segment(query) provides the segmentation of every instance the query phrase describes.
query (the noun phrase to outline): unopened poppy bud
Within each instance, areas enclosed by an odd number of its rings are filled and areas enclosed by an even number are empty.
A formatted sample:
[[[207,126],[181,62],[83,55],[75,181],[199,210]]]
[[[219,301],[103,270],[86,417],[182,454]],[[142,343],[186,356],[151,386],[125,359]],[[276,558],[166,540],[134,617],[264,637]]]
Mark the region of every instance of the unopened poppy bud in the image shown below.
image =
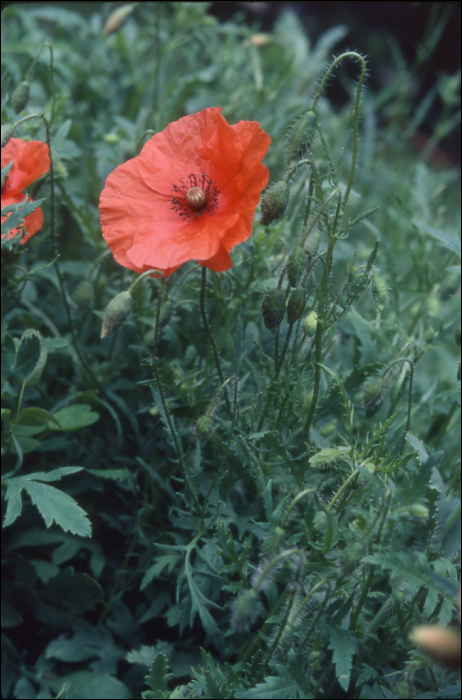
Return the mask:
[[[248,631],[255,622],[260,614],[261,610],[261,604],[259,600],[259,592],[252,588],[242,593],[235,602],[233,607],[232,624],[233,627],[236,632],[243,632]]]
[[[127,4],[118,8],[112,12],[108,19],[106,23],[103,31],[103,35],[106,36],[114,32],[119,30],[123,25],[136,6],[136,4]]]
[[[298,287],[292,294],[289,300],[287,309],[288,323],[291,324],[295,323],[300,317],[303,312],[305,305],[306,298],[305,295],[305,291],[302,287]]]
[[[414,518],[424,520],[428,519],[429,515],[429,511],[427,507],[422,504],[416,503],[409,506],[409,512]]]
[[[265,326],[272,332],[274,332],[281,322],[284,316],[285,310],[285,297],[284,292],[280,289],[271,289],[264,297],[262,303],[262,313]]]
[[[309,336],[313,336],[316,331],[317,325],[317,315],[315,311],[311,311],[305,318],[303,322],[303,327]]]
[[[320,232],[318,229],[314,229],[308,236],[305,242],[305,249],[309,257],[311,258],[315,256],[317,252],[319,246],[320,238]]]
[[[83,309],[87,307],[90,303],[94,297],[94,291],[93,286],[89,280],[83,280],[77,287],[74,292],[72,296],[73,299],[79,309]]]
[[[376,311],[379,313],[384,309],[388,299],[388,292],[386,284],[384,280],[373,270],[372,287],[372,292]]]
[[[297,287],[302,275],[306,268],[307,260],[307,254],[302,248],[298,247],[293,251],[291,253],[287,265],[287,270],[289,282],[292,287]]]
[[[14,133],[14,128],[13,124],[8,123],[4,123],[6,124],[1,125],[1,147],[3,148],[8,142],[13,135]]]
[[[316,130],[317,119],[315,113],[311,110],[299,117],[291,127],[288,134],[288,143],[286,165],[288,166],[298,163],[308,155],[313,142]]]
[[[272,221],[280,218],[284,213],[288,207],[290,196],[290,189],[288,184],[283,181],[281,181],[272,185],[263,195],[261,201],[261,209],[262,215],[260,219],[260,223],[267,227]]]
[[[130,313],[132,306],[132,297],[129,291],[124,291],[117,295],[108,305],[105,311],[101,333],[101,338],[105,337],[117,330]]]
[[[17,114],[23,110],[27,105],[29,98],[30,90],[30,86],[28,80],[24,80],[17,86],[13,93],[12,98],[12,103],[14,111]]]
[[[363,395],[363,403],[366,408],[366,413],[367,417],[373,416],[380,408],[383,402],[385,391],[385,383],[382,377],[378,377],[371,382],[364,390]]]
[[[205,442],[211,435],[213,431],[213,422],[211,416],[205,415],[198,419],[196,426],[196,434],[200,442]]]

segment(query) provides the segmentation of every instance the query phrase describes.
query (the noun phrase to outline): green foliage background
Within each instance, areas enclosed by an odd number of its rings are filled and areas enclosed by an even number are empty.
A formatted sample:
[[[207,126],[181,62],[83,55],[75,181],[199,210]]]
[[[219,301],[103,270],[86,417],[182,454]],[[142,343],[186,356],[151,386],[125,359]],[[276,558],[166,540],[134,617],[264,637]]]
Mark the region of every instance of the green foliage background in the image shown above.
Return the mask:
[[[285,319],[275,336],[262,324],[261,297],[275,285],[302,232],[308,171],[296,172],[288,211],[266,229],[256,221],[251,239],[234,250],[232,270],[208,276],[206,308],[225,378],[233,378],[221,392],[212,349],[200,316],[201,268],[191,261],[171,276],[162,300],[157,346],[155,324],[160,282],[149,277],[134,288],[133,313],[113,335],[100,340],[101,321],[108,303],[137,277],[115,263],[102,238],[97,204],[106,177],[116,166],[137,155],[147,138],[183,115],[219,105],[229,123],[256,119],[273,140],[265,161],[274,183],[284,176],[287,125],[310,107],[312,97],[347,28],[334,26],[313,45],[293,12],[281,13],[272,34],[260,38],[240,19],[220,25],[208,12],[208,3],[135,3],[125,25],[106,37],[102,32],[111,4],[87,19],[58,5],[11,7],[2,14],[2,125],[31,114],[44,115],[50,125],[54,175],[54,211],[49,176],[30,189],[33,199],[44,198],[45,226],[24,246],[2,246],[2,487],[3,503],[2,696],[18,698],[201,697],[217,698],[410,697],[454,697],[461,691],[456,678],[411,645],[408,634],[419,624],[457,625],[456,595],[460,560],[460,393],[456,375],[460,341],[460,174],[454,169],[437,170],[429,163],[430,148],[417,155],[408,144],[438,95],[443,107],[430,147],[458,124],[460,76],[441,76],[434,92],[417,105],[408,96],[430,56],[422,53],[416,71],[395,52],[396,79],[378,94],[362,93],[358,166],[343,224],[360,219],[336,244],[328,297],[343,303],[346,311],[324,335],[319,400],[309,426],[315,368],[313,338],[297,323],[281,360],[289,329]],[[312,155],[322,176],[311,214],[331,189],[333,171],[345,188],[352,156],[352,109],[359,73],[357,65],[344,63],[329,81],[343,86],[349,102],[337,112],[330,106],[329,87],[316,108],[333,162],[330,171],[321,137],[316,138]],[[16,118],[11,98],[43,45],[30,82],[30,102]],[[307,314],[318,307],[323,266],[319,261],[306,280]],[[387,285],[390,300],[383,311],[377,313],[371,289],[374,270]],[[47,140],[39,117],[17,126],[16,137]],[[388,384],[372,408],[364,405],[364,391],[379,376]],[[213,433],[198,441],[196,422],[212,412]],[[436,42],[443,15],[429,32]],[[319,251],[328,245],[322,226]],[[275,351],[282,366],[275,372]]]

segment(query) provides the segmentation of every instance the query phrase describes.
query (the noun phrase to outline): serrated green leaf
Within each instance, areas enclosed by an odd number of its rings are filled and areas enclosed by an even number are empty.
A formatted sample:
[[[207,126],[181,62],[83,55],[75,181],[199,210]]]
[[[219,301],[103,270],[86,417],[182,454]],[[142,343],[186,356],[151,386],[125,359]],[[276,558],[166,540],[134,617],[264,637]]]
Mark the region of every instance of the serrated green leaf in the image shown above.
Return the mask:
[[[333,660],[335,664],[337,678],[342,688],[346,692],[349,686],[353,655],[355,651],[355,639],[352,633],[348,630],[337,627],[329,627],[330,638],[329,645],[329,649],[333,650]]]
[[[158,653],[154,659],[150,667],[149,672],[145,677],[146,682],[157,698],[164,698],[167,684],[173,676],[173,674],[168,672],[169,664],[166,656],[162,653]]]

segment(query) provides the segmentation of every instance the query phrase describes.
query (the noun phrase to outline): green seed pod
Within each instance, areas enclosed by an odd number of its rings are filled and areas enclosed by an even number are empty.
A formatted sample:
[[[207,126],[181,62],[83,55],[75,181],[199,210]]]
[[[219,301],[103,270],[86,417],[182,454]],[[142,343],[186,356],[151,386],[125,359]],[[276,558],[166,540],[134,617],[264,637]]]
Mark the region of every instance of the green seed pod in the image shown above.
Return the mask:
[[[287,270],[289,282],[292,287],[297,287],[302,275],[306,268],[307,260],[307,254],[302,248],[298,247],[291,252],[287,265]]]
[[[12,103],[14,111],[17,114],[23,110],[27,105],[29,98],[30,90],[30,86],[28,81],[24,79],[17,87],[14,91],[12,97]]]
[[[384,280],[373,270],[372,286],[372,290],[375,308],[377,313],[379,313],[384,309],[388,299],[388,292],[386,284]]]
[[[260,219],[260,223],[267,227],[272,221],[280,218],[284,213],[288,207],[290,196],[290,189],[288,184],[283,181],[281,181],[272,185],[263,195],[261,201],[261,209],[262,215]]]
[[[306,300],[306,296],[303,287],[298,287],[292,294],[289,300],[287,310],[288,319],[288,323],[291,324],[295,323],[300,317],[303,312],[305,306]]]
[[[285,311],[285,297],[284,292],[280,289],[271,289],[264,297],[262,301],[262,313],[265,326],[272,332],[275,331],[283,319]]]
[[[209,415],[204,415],[197,420],[196,427],[196,434],[201,443],[206,442],[213,432],[214,427],[212,419]]]
[[[363,403],[366,408],[366,415],[368,418],[373,416],[380,408],[383,402],[385,394],[385,383],[383,377],[378,377],[371,382],[364,390],[363,395]]]
[[[286,166],[295,165],[303,159],[307,157],[311,148],[316,131],[317,119],[315,113],[310,110],[296,120],[289,130],[287,144],[288,142]]]
[[[94,291],[93,286],[89,280],[83,280],[77,287],[74,292],[72,296],[73,299],[79,309],[83,309],[89,306],[91,302],[94,297]]]
[[[315,334],[317,326],[317,315],[315,311],[311,311],[305,318],[303,322],[303,327],[309,336],[311,336]]]
[[[1,125],[1,147],[3,148],[13,135],[14,133],[14,125],[10,123],[6,123]]]
[[[427,507],[419,503],[414,503],[409,508],[409,512],[414,518],[422,520],[427,520],[429,516],[429,511]]]
[[[101,338],[104,338],[117,330],[130,313],[132,306],[132,297],[130,292],[124,291],[111,300],[106,309],[104,315],[101,333]]]

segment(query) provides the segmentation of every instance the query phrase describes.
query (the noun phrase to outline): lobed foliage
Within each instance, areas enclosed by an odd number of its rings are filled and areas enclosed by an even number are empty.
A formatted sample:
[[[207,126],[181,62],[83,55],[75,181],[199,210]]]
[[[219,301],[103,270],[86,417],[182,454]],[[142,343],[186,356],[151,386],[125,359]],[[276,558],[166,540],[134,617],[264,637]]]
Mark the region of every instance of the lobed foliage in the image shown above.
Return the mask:
[[[26,243],[2,240],[2,492],[3,498],[2,697],[179,698],[455,697],[461,688],[455,675],[414,647],[408,636],[418,624],[458,625],[456,599],[460,558],[460,393],[456,375],[460,341],[460,252],[459,173],[430,165],[431,147],[458,122],[457,77],[441,77],[437,90],[445,106],[429,148],[418,155],[407,142],[422,122],[437,91],[417,106],[401,88],[420,75],[397,59],[395,82],[374,96],[368,92],[364,57],[348,51],[341,62],[330,58],[348,29],[334,26],[313,45],[292,12],[283,12],[270,35],[260,35],[239,18],[221,25],[208,12],[208,3],[142,3],[126,6],[113,32],[102,35],[111,5],[87,18],[58,6],[12,6],[4,13],[2,123],[14,124],[17,138],[48,141],[54,168],[29,191],[44,211],[44,227]],[[221,106],[228,123],[255,119],[273,140],[266,160],[272,184],[286,182],[291,193],[267,227],[256,221],[251,239],[233,249],[233,269],[217,275],[189,261],[166,281],[148,276],[134,286],[132,314],[100,339],[104,310],[139,277],[115,263],[102,238],[97,204],[108,173],[139,152],[146,138],[180,117],[213,106]],[[349,102],[337,112],[329,102],[329,85],[341,81]],[[11,95],[28,76],[29,100],[16,117]],[[5,228],[20,223],[30,203],[10,216]]]

